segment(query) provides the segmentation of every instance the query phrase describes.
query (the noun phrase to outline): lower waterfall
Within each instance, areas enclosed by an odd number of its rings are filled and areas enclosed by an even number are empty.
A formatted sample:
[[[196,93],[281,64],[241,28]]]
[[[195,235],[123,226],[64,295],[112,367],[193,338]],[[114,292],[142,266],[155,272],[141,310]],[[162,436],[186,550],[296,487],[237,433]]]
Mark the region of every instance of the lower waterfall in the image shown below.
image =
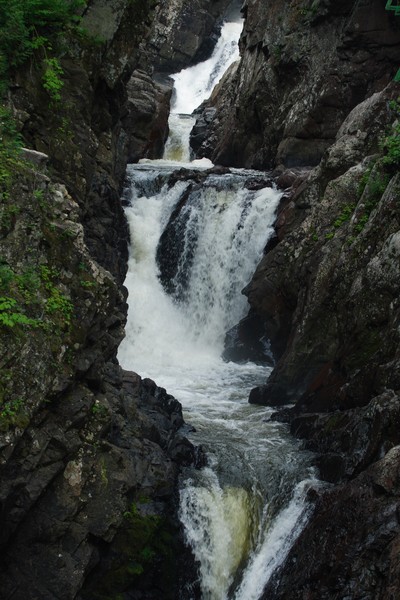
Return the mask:
[[[128,167],[128,185],[124,196],[131,237],[131,247],[127,280],[129,311],[125,339],[120,347],[119,360],[123,367],[153,379],[181,402],[186,422],[194,428],[189,437],[194,444],[202,446],[207,456],[207,465],[201,469],[185,468],[180,481],[180,518],[198,567],[198,581],[188,582],[177,600],[193,600],[200,596],[194,590],[199,588],[202,600],[258,600],[270,576],[285,558],[293,541],[301,530],[311,510],[306,498],[308,489],[316,483],[310,457],[290,435],[285,425],[269,420],[273,409],[247,404],[251,387],[264,383],[271,367],[250,362],[240,364],[223,361],[224,335],[248,312],[247,301],[240,292],[250,279],[270,236],[281,194],[268,181],[267,174],[236,168],[217,174],[208,160],[190,162],[188,148],[189,116],[174,114],[175,128],[171,135],[164,160],[144,161]]]
[[[197,171],[202,177],[201,183],[196,182],[196,170],[190,169],[184,181],[171,182],[176,165],[155,160],[156,164],[130,165],[128,172],[130,183],[126,212],[131,232],[132,245],[126,284],[129,291],[129,315],[125,339],[120,348],[119,358],[122,365],[156,381],[183,404],[185,420],[196,429],[189,438],[207,452],[208,465],[200,470],[186,468],[182,476],[180,518],[199,567],[201,597],[205,600],[258,600],[269,575],[282,561],[308,513],[305,496],[313,475],[308,456],[290,436],[285,425],[269,421],[273,409],[250,405],[247,401],[250,389],[266,380],[269,368],[249,362],[245,364],[226,362],[221,358],[225,333],[246,313],[246,301],[240,292],[251,276],[268,240],[281,194],[269,186],[256,191],[245,189],[246,182],[255,177],[253,172],[236,170],[226,175],[207,174],[200,165]],[[179,257],[168,257],[176,262],[173,287],[168,294],[161,283],[162,271],[157,261],[157,250],[163,233],[171,236],[171,245],[181,245]],[[178,600],[191,600],[190,586]]]

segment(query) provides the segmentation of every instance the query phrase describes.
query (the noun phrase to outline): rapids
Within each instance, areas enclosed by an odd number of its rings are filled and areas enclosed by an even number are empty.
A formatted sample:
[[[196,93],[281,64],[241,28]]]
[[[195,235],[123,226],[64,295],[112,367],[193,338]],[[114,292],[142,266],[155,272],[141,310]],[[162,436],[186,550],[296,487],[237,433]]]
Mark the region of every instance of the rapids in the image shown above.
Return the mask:
[[[125,193],[126,211],[131,237],[129,268],[125,284],[129,292],[129,311],[125,339],[120,348],[119,359],[122,366],[154,380],[182,403],[186,422],[196,429],[189,435],[193,443],[203,445],[209,463],[203,469],[186,468],[180,480],[180,518],[198,566],[198,582],[188,582],[177,600],[192,600],[195,587],[199,587],[202,600],[258,600],[270,576],[283,560],[308,517],[307,491],[315,482],[309,456],[289,434],[286,426],[269,420],[273,409],[247,404],[251,387],[265,382],[271,368],[264,365],[227,363],[221,357],[225,333],[246,314],[248,307],[241,290],[248,283],[270,237],[281,193],[269,185],[256,190],[247,182],[267,175],[234,168],[225,175],[208,174],[209,161],[191,161],[187,143],[193,118],[188,114],[207,96],[228,63],[237,58],[238,23],[231,23],[223,29],[221,40],[210,60],[175,76],[176,98],[172,111],[171,136],[166,148],[164,160],[144,161],[128,167],[128,185]],[[168,294],[162,283],[164,260],[173,262],[174,274]],[[157,251],[164,233],[172,253],[160,258]],[[180,168],[187,168],[187,177],[172,181],[171,175]],[[200,93],[192,84],[199,81]],[[201,80],[199,72],[210,74]],[[204,173],[200,182],[195,173]]]

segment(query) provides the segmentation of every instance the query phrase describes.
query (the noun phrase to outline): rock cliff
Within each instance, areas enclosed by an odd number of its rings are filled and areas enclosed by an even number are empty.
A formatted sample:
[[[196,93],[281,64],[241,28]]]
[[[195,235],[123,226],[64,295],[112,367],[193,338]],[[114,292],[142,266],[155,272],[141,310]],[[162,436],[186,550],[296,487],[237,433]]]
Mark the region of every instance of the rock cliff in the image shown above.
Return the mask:
[[[1,508],[0,547],[0,599],[104,598],[117,597],[177,598],[179,581],[179,561],[183,559],[179,526],[175,518],[176,484],[180,466],[196,461],[194,448],[180,433],[183,422],[180,404],[153,382],[121,370],[116,361],[117,348],[123,336],[126,317],[125,291],[122,285],[126,271],[128,232],[120,200],[127,160],[146,152],[134,142],[145,138],[152,154],[161,151],[167,116],[164,99],[171,92],[167,85],[144,74],[132,76],[146,62],[151,64],[150,51],[144,56],[147,41],[176,29],[165,22],[164,6],[128,0],[91,0],[82,7],[80,27],[63,28],[56,37],[37,40],[31,59],[11,70],[6,102],[13,118],[1,107],[2,140],[0,178],[0,353],[0,504]],[[169,60],[180,65],[192,60],[215,25],[224,4],[204,1],[201,5],[207,25],[192,34],[196,39],[180,57],[175,46],[169,50]],[[175,1],[173,9],[177,20],[186,14],[187,3]],[[52,66],[50,85],[44,87],[43,63]],[[147,95],[154,104],[144,108],[131,99]],[[55,62],[42,62],[47,53],[57,54]],[[16,127],[26,149],[20,154]],[[148,127],[143,138],[142,121]]]
[[[165,138],[171,85],[167,75],[200,58],[212,46],[219,17],[229,2],[205,0],[159,3],[124,0],[90,0],[82,13],[83,32],[63,32],[59,47],[63,84],[60,100],[49,97],[39,65],[33,60],[13,72],[7,99],[28,151],[21,157],[10,154],[0,170],[0,352],[0,414],[1,598],[19,600],[40,599],[177,598],[182,550],[174,509],[175,484],[180,465],[195,461],[195,451],[181,435],[182,417],[179,404],[154,383],[121,370],[115,361],[126,317],[124,287],[128,234],[119,199],[127,160],[160,156]],[[398,594],[399,496],[399,222],[398,87],[391,81],[400,61],[400,23],[377,1],[293,0],[287,4],[249,0],[243,6],[245,26],[241,41],[242,61],[232,67],[201,114],[192,139],[198,153],[224,164],[276,169],[279,185],[288,189],[279,211],[274,240],[245,291],[252,307],[251,327],[269,336],[277,364],[268,383],[252,392],[251,401],[295,406],[277,413],[314,453],[323,478],[338,485],[316,496],[314,515],[264,596],[270,598],[394,598]]]
[[[274,406],[293,405],[279,410],[274,418],[289,422],[293,433],[305,439],[305,447],[314,451],[322,478],[341,485],[318,496],[313,517],[295,546],[286,563],[265,592],[264,598],[393,598],[398,594],[398,563],[396,557],[400,528],[397,516],[400,504],[396,481],[398,471],[399,351],[399,227],[399,84],[392,81],[400,61],[400,20],[385,11],[384,3],[373,0],[359,2],[289,1],[284,12],[278,2],[261,3],[256,0],[244,3],[245,25],[241,40],[241,62],[233,66],[200,113],[191,139],[198,156],[207,156],[220,163],[260,168],[273,168],[279,186],[287,189],[276,221],[276,235],[244,293],[248,296],[252,315],[261,320],[258,336],[268,335],[277,362],[267,384],[252,391],[249,401]]]
[[[351,109],[373,93],[381,90],[392,79],[398,68],[399,27],[395,17],[386,11],[383,3],[373,0],[342,2],[296,0],[286,3],[284,12],[280,3],[273,1],[266,6],[256,0],[243,3],[242,12],[246,18],[241,41],[242,58],[239,64],[233,65],[205,107],[204,117],[199,118],[198,128],[206,122],[208,135],[195,137],[195,148],[198,156],[207,156],[217,163],[262,168],[282,163],[288,167],[317,165],[326,150],[334,141],[339,128]]]

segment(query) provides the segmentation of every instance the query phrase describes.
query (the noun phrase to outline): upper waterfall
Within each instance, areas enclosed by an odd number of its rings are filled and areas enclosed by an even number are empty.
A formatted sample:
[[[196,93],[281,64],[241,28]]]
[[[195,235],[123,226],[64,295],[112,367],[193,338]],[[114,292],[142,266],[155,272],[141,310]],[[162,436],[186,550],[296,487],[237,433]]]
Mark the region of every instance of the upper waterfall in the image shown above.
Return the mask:
[[[189,68],[171,76],[174,80],[175,98],[171,108],[171,112],[177,114],[190,114],[205,100],[209,97],[214,87],[219,81],[229,66],[234,62],[239,59],[239,51],[238,42],[243,25],[242,20],[233,22],[225,22],[222,27],[220,37],[210,58]]]
[[[126,193],[126,213],[132,240],[126,285],[129,291],[129,310],[125,339],[120,346],[119,359],[124,368],[132,369],[162,385],[182,403],[187,421],[195,427],[190,438],[207,452],[208,466],[199,470],[188,468],[181,480],[179,516],[184,527],[184,535],[197,561],[198,577],[180,590],[179,600],[258,600],[271,573],[284,559],[292,541],[299,532],[308,514],[306,495],[312,473],[307,456],[301,453],[283,425],[270,421],[271,408],[251,406],[247,401],[251,387],[264,381],[270,369],[265,364],[225,362],[222,357],[225,333],[247,314],[247,301],[241,293],[262,257],[266,243],[272,234],[276,213],[282,194],[274,186],[267,174],[244,169],[207,169],[212,164],[206,159],[190,162],[189,136],[195,118],[190,114],[206,98],[229,65],[239,57],[238,42],[242,24],[229,21],[223,26],[220,39],[209,60],[174,75],[175,93],[169,123],[170,133],[163,160],[143,161],[128,168],[129,189]]]
[[[210,58],[204,62],[195,65],[171,76],[174,81],[174,89],[169,122],[169,136],[164,153],[164,159],[185,162],[190,162],[190,154],[189,139],[195,120],[191,114],[201,103],[209,97],[214,87],[221,78],[228,67],[239,58],[239,51],[238,42],[243,24],[241,19],[234,21],[225,22],[222,27],[220,37]]]

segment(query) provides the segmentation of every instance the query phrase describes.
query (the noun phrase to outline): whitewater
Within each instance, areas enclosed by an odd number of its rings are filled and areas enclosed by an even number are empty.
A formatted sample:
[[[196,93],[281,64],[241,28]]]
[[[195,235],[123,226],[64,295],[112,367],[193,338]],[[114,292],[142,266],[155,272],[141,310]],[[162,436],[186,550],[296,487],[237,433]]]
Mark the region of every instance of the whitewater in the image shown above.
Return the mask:
[[[129,292],[129,308],[126,337],[120,348],[119,359],[122,366],[154,380],[182,403],[185,420],[195,429],[190,435],[191,442],[202,446],[207,455],[207,465],[201,469],[187,468],[182,474],[180,484],[180,518],[184,526],[186,540],[198,563],[198,582],[188,582],[181,591],[179,600],[191,600],[193,585],[199,586],[203,600],[259,600],[271,575],[282,562],[310,514],[306,491],[316,483],[309,455],[300,451],[299,443],[290,436],[286,426],[270,419],[274,409],[247,404],[251,387],[265,383],[271,368],[263,364],[226,362],[222,358],[225,333],[247,314],[248,304],[241,292],[250,279],[271,236],[281,193],[265,180],[265,186],[256,189],[246,183],[261,174],[246,170],[234,169],[222,176],[208,171],[209,161],[190,161],[189,134],[193,118],[190,114],[208,95],[229,63],[238,59],[237,42],[241,27],[240,21],[225,25],[218,45],[208,62],[174,75],[176,94],[170,122],[171,134],[163,160],[142,162],[128,167],[128,185],[125,196],[131,243],[128,273],[125,284]],[[158,254],[162,235],[168,235],[171,248],[179,244],[180,254],[173,265],[175,274],[168,293],[162,283],[162,267]],[[189,174],[183,180],[171,181],[171,175],[178,169],[186,168]],[[205,174],[200,184],[193,173],[197,171]]]

